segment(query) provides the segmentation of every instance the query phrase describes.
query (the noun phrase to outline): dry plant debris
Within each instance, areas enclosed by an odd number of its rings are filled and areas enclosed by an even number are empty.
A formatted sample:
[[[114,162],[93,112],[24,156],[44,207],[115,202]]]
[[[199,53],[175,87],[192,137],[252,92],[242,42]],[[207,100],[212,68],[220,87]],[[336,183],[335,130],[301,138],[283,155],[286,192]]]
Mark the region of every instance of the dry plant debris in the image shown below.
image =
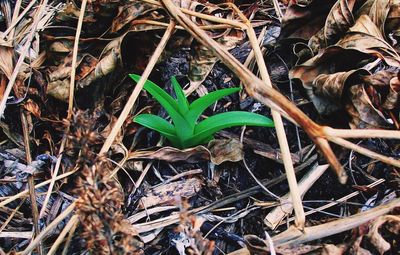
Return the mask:
[[[0,254],[351,254],[397,254],[399,250],[400,122],[400,0],[281,0],[261,1],[117,0],[46,0],[40,1],[2,0],[0,8]],[[134,117],[147,112],[170,121],[166,112],[142,87],[147,79],[154,81],[171,96],[173,75],[177,78],[190,102],[213,91],[242,86],[240,93],[221,98],[203,113],[202,120],[220,113],[238,110],[260,114],[274,119],[276,128],[237,127],[219,132],[210,143],[186,149],[175,148],[158,134],[135,123]],[[142,76],[136,85],[127,76],[132,72]]]

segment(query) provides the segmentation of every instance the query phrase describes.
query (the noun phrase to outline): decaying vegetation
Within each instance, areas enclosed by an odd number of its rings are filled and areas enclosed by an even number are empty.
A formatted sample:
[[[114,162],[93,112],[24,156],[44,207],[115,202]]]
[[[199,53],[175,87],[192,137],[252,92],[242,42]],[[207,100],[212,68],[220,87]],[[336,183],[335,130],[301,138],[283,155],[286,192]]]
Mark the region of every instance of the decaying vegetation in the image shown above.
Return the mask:
[[[400,226],[399,209],[400,127],[400,0],[275,0],[267,1],[107,0],[43,1],[5,0],[0,2],[0,138],[0,253],[9,254],[380,254],[398,254]],[[260,114],[273,119],[275,128],[255,127],[234,127],[218,132],[210,142],[190,148],[175,148],[159,134],[132,121],[141,114],[153,114],[169,121],[168,114],[143,88],[146,80],[154,81],[173,96],[172,76],[177,77],[190,103],[213,91],[242,86],[241,92],[222,97],[204,112],[201,120],[225,112],[237,110]],[[139,74],[136,84],[127,77],[131,73]],[[174,122],[176,133],[181,128]]]

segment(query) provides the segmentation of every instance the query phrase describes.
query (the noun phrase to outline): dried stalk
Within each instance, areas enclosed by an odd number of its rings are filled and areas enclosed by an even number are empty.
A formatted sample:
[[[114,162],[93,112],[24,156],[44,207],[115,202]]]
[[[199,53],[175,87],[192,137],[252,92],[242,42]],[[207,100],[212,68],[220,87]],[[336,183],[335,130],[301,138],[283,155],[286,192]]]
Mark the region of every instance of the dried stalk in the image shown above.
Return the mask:
[[[30,254],[35,247],[45,238],[47,234],[57,227],[60,222],[70,215],[74,209],[75,207],[75,202],[69,206],[58,216],[44,229],[41,232],[28,246],[25,250],[20,253],[20,255],[26,255]],[[77,218],[71,218],[71,220],[76,219],[77,221]]]
[[[327,136],[329,140],[329,137],[348,138],[377,138],[396,139],[400,139],[400,131],[389,130],[369,129],[354,129],[350,130],[342,129],[335,129],[328,127],[324,127],[324,132]]]
[[[336,205],[341,202],[344,202],[355,196],[359,195],[362,192],[358,191],[355,191],[341,198],[334,201],[314,209],[315,210],[310,210],[305,213],[307,215],[305,216],[310,215],[316,212],[319,212]],[[367,187],[371,188],[376,186],[386,181],[384,179],[380,179],[366,186]],[[287,222],[294,220],[293,216],[292,218],[287,219]],[[286,222],[282,222],[281,224],[285,223]]]
[[[265,217],[264,222],[270,229],[275,229],[284,218],[293,211],[292,199],[290,196],[291,190],[290,193],[286,194],[283,198],[286,203],[279,206],[274,209]],[[319,178],[329,167],[329,165],[316,165],[313,169],[308,172],[301,180],[298,185],[299,189],[299,196],[303,196]]]
[[[346,231],[350,230],[363,224],[380,216],[388,213],[400,205],[400,197],[388,203],[364,212],[342,219],[337,220],[327,223],[316,226],[310,227],[306,227],[303,232],[293,227],[290,228],[286,231],[271,238],[275,246],[296,245],[316,240],[340,233]],[[228,254],[229,255],[249,255],[250,253],[247,248],[244,248]]]
[[[0,207],[2,207],[12,202],[17,199],[19,199],[29,194],[29,190],[25,190],[8,198],[1,202],[0,203]],[[56,177],[56,180],[59,180],[69,176],[75,173],[77,171],[75,170],[68,172],[63,174]],[[47,180],[43,182],[36,185],[35,184],[35,189],[48,185],[51,181],[52,180]]]
[[[38,236],[40,232],[39,225],[39,214],[37,205],[35,187],[33,174],[32,174],[28,176],[28,185],[30,198],[31,202],[32,220],[33,220],[34,236]],[[27,120],[26,115],[27,114],[22,108],[20,111],[21,122],[23,133],[23,137],[24,141],[26,158],[27,164],[31,164],[32,163],[32,159],[30,147],[29,133]],[[40,243],[38,247],[39,254],[43,254],[43,251],[41,243]]]
[[[290,192],[291,195],[296,218],[295,223],[298,228],[303,229],[305,222],[305,216],[299,189],[297,183],[290,151],[281,115],[276,110],[271,110],[271,112],[274,122],[283,162],[288,181]],[[254,30],[251,25],[250,21],[244,16],[247,27],[247,33],[252,47],[255,55],[256,60],[263,82],[272,89],[272,85],[262,53]],[[236,7],[238,13],[242,13]]]
[[[319,239],[346,231],[352,229],[361,225],[380,216],[388,213],[396,207],[400,206],[400,197],[390,202],[367,211],[360,213],[341,219],[340,219],[327,223],[305,228],[303,232],[299,231],[300,230],[294,228],[290,228],[286,231],[273,237],[274,245],[295,245]]]
[[[76,214],[72,216],[70,220],[66,225],[53,244],[51,248],[48,252],[47,255],[54,255],[57,250],[60,244],[61,244],[65,237],[74,226],[75,226],[76,222],[78,222],[78,214],[77,216]]]
[[[246,29],[246,26],[242,23],[234,20],[230,20],[214,16],[196,12],[183,8],[178,7],[182,12],[188,15],[196,17],[212,22],[217,23],[230,25],[237,28],[242,29]],[[162,6],[159,1],[153,0],[143,0],[141,1],[146,2],[152,4],[156,6]]]
[[[168,41],[174,30],[175,26],[175,22],[171,21],[171,22],[164,34],[161,40],[149,61],[139,81],[136,85],[124,108],[121,113],[118,119],[114,125],[104,144],[100,151],[100,154],[106,153],[109,149],[123,124],[128,116],[142,89],[144,84],[154,67],[156,63],[164,49]]]
[[[67,119],[70,120],[72,116],[73,110],[74,91],[75,85],[75,79],[77,60],[77,56],[79,48],[79,41],[85,12],[87,1],[88,0],[82,0],[81,4],[80,13],[78,20],[78,22],[75,36],[73,52],[72,57],[72,65],[70,77],[69,94],[68,112]]]

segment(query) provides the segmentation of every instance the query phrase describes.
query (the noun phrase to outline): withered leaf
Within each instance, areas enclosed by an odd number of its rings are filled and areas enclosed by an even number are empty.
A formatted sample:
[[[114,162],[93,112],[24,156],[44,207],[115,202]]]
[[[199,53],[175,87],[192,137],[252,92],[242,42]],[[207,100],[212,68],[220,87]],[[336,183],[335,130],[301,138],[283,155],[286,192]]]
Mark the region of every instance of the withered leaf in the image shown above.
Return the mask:
[[[352,10],[354,6],[355,0],[339,0],[334,4],[326,18],[325,26],[309,40],[309,45],[315,53],[320,49],[326,47],[336,42],[340,37],[344,33],[354,24],[354,18],[352,14]]]
[[[346,105],[346,109],[351,118],[350,125],[353,128],[390,128],[391,124],[387,121],[385,117],[372,103],[363,85],[352,86],[349,90],[349,100]]]
[[[180,204],[181,198],[189,198],[199,192],[203,185],[203,181],[198,178],[194,177],[192,178],[186,179],[161,185],[149,190],[143,198],[141,198],[138,205],[140,209],[148,208],[157,205],[173,205]]]

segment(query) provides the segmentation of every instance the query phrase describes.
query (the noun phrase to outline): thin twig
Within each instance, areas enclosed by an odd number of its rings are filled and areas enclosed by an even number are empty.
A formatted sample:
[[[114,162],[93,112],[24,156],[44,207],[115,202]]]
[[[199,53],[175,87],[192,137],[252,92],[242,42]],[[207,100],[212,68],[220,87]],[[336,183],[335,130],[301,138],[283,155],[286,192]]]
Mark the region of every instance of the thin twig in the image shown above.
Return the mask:
[[[75,221],[75,223],[70,230],[65,244],[64,247],[63,252],[62,250],[62,255],[67,255],[68,249],[70,245],[72,238],[75,232],[75,230],[78,226],[79,225],[79,221]]]
[[[57,227],[60,222],[62,221],[71,214],[75,207],[75,202],[74,202],[63,211],[44,229],[41,232],[28,246],[25,250],[20,253],[22,255],[26,255],[30,254],[35,247],[45,238],[47,234]],[[71,220],[70,221],[75,219],[77,222],[77,218],[71,218]]]
[[[271,109],[271,113],[273,118],[279,144],[282,156],[282,158],[286,174],[287,174],[288,182],[289,186],[296,217],[296,224],[300,229],[304,228],[305,220],[304,210],[302,204],[299,190],[294,172],[293,164],[290,151],[281,116],[277,111]],[[255,55],[256,60],[263,82],[272,89],[272,85],[265,62],[260,48],[259,43],[254,30],[251,25],[250,21],[244,16],[244,21],[247,25],[247,32],[249,39],[251,45]],[[236,9],[237,12],[241,13],[239,9]]]
[[[8,198],[1,202],[0,203],[0,207],[2,207],[12,202],[29,194],[29,190],[25,190]],[[59,180],[69,176],[75,173],[76,171],[77,170],[73,170],[58,176],[57,178],[56,176],[56,180]],[[36,185],[35,184],[35,189],[48,185],[51,181],[52,180],[47,180],[43,182]]]
[[[389,157],[383,155],[362,147],[346,140],[342,138],[336,137],[327,137],[330,141],[347,148],[355,151],[361,154],[380,161],[387,164],[397,167],[400,167],[400,160],[397,160],[393,158]]]
[[[57,250],[60,244],[61,244],[65,237],[78,221],[78,215],[73,215],[69,221],[65,226],[64,228],[58,236],[56,240],[54,242],[47,254],[48,255],[54,255]]]
[[[34,179],[34,173],[30,175],[29,174],[28,178],[29,196],[30,194],[31,206],[32,216],[34,232],[34,236],[38,236],[40,232],[39,223],[39,214],[37,205],[35,188]],[[27,114],[22,108],[20,111],[21,123],[23,131],[23,135],[25,147],[26,160],[28,164],[32,164],[32,159],[30,147],[29,133],[27,119],[25,114]],[[43,254],[43,251],[41,243],[40,243],[38,247],[39,249],[39,254]]]

